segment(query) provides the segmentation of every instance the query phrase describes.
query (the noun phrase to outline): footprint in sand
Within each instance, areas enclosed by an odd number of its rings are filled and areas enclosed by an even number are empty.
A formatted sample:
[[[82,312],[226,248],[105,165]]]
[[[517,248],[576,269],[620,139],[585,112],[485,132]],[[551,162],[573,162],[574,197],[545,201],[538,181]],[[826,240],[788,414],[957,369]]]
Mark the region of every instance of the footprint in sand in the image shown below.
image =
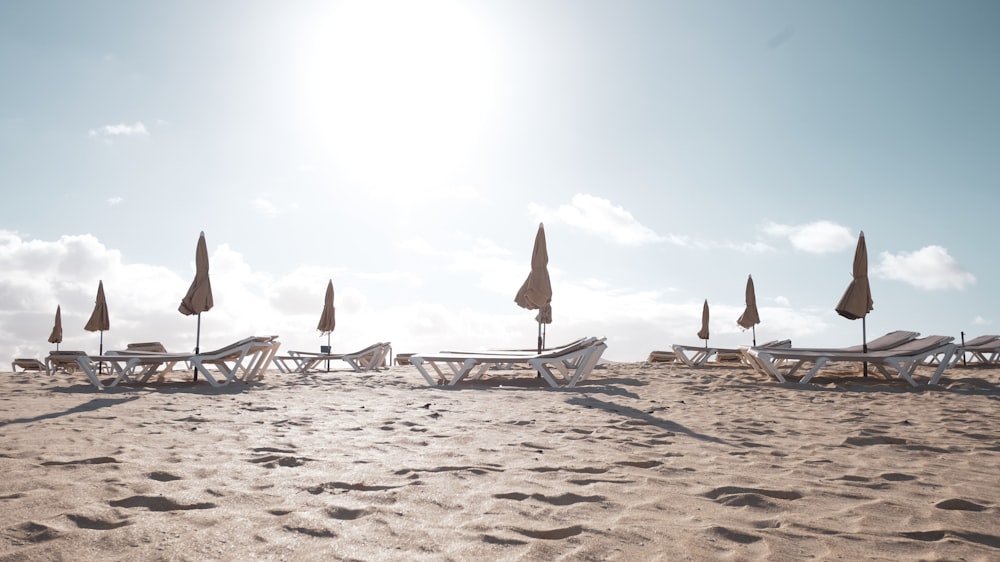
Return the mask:
[[[296,527],[287,525],[283,527],[285,530],[302,534],[317,538],[335,538],[337,535],[332,531],[328,529],[319,529],[304,527]]]
[[[521,493],[514,492],[510,493],[495,494],[493,497],[499,499],[508,499],[516,501],[522,501],[529,498],[541,502],[559,506],[566,506],[581,503],[598,503],[607,500],[602,496],[581,496],[576,494],[568,493],[557,496],[546,496],[542,494],[533,494],[529,495]]]
[[[703,495],[721,504],[732,507],[742,507],[765,508],[772,507],[776,505],[768,499],[795,500],[802,498],[802,494],[792,491],[786,491],[726,486],[709,491]]]
[[[639,468],[652,468],[658,466],[662,464],[662,462],[651,460],[647,461],[620,461],[615,463],[616,465],[636,467]]]
[[[569,527],[545,530],[537,530],[517,528],[510,529],[520,534],[531,538],[547,540],[559,540],[564,539],[581,534],[583,530],[582,526],[577,525]]]
[[[159,496],[133,496],[120,500],[113,500],[108,503],[113,507],[136,508],[144,508],[154,512],[179,511],[201,509],[209,509],[217,507],[216,504],[207,502],[192,504],[182,504],[165,497]]]
[[[48,541],[60,538],[63,534],[55,529],[42,524],[29,521],[25,523],[9,528],[5,534],[7,539],[13,544],[34,544]]]
[[[902,473],[883,473],[880,477],[885,480],[893,482],[912,481],[918,478],[915,476]]]
[[[97,464],[120,463],[114,457],[96,457],[93,458],[69,461],[46,461],[41,463],[42,466],[66,466],[90,464]]]
[[[267,468],[288,467],[296,467],[304,465],[309,459],[291,456],[273,455],[265,455],[265,456],[252,459],[248,462],[259,464]]]
[[[127,518],[122,520],[113,520],[101,517],[91,517],[79,514],[68,514],[65,516],[78,527],[82,529],[97,530],[109,530],[118,528],[131,524]]]
[[[928,531],[902,532],[901,536],[912,539],[929,542],[936,542],[944,540],[950,540],[958,539],[987,546],[993,548],[1000,548],[1000,536],[960,531],[944,530],[931,530]]]
[[[969,501],[956,498],[948,499],[935,504],[935,507],[939,509],[949,510],[970,511],[983,511],[987,509],[985,506]]]
[[[145,475],[149,478],[156,481],[163,482],[173,481],[182,479],[182,477],[174,475],[170,473],[162,471],[155,471]]]
[[[762,540],[762,537],[745,533],[722,527],[716,527],[718,526],[709,528],[710,533],[726,540],[742,544],[750,544]]]
[[[574,468],[568,467],[534,467],[527,470],[534,472],[546,473],[549,472],[566,472],[588,474],[602,474],[608,472],[607,468],[591,467]]]
[[[326,514],[333,519],[342,520],[354,520],[367,515],[370,513],[368,509],[353,509],[334,506],[326,509]]]
[[[516,539],[509,539],[486,534],[481,537],[484,543],[503,546],[518,546],[528,544],[527,541]]]
[[[395,489],[403,486],[373,485],[369,485],[361,483],[329,482],[315,486],[311,486],[305,490],[312,494],[317,495],[326,491],[340,490],[353,491],[382,491]]]

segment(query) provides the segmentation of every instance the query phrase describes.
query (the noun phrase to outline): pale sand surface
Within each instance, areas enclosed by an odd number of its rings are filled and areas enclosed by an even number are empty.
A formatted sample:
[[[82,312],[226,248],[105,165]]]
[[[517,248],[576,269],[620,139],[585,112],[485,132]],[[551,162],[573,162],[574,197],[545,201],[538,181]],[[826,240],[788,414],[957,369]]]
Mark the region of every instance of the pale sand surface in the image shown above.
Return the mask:
[[[302,375],[268,374],[263,383],[218,389],[182,382],[96,391],[82,375],[0,374],[0,559],[5,560],[286,560],[1000,560],[1000,369],[952,369],[938,388],[912,390],[903,383],[836,375],[808,387],[778,384],[738,367],[688,368],[662,364],[609,364],[578,389],[552,390],[531,377],[464,384],[458,388],[429,388],[412,365],[366,375],[342,371]]]

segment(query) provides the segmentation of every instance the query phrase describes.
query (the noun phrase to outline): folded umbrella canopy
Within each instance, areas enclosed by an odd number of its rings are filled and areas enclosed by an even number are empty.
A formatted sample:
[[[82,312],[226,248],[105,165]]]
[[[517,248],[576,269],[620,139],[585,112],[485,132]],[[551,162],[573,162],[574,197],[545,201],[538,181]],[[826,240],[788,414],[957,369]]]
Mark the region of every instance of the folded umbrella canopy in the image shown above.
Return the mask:
[[[186,294],[183,298],[178,311],[185,315],[197,314],[197,321],[195,354],[200,353],[200,317],[201,313],[209,310],[214,306],[214,302],[209,274],[209,262],[207,246],[203,230],[196,245],[196,271],[195,276]],[[194,380],[197,380],[197,369],[194,373]]]
[[[873,303],[868,276],[868,262],[866,244],[863,231],[861,230],[856,248],[853,264],[852,280],[835,309],[838,314],[850,320],[862,319],[863,352],[867,354],[868,350],[866,338],[866,327],[865,322],[867,314],[873,310]],[[864,363],[864,375],[867,376],[867,363]]]
[[[326,334],[328,338],[328,342],[326,348],[326,353],[331,353],[331,347],[330,343],[332,332],[335,328],[334,288],[331,279],[328,283],[325,294],[324,305],[317,328],[322,334]],[[329,360],[327,360],[327,370],[329,373]]]
[[[538,324],[539,333],[537,342],[539,354],[543,348],[543,340],[542,325],[552,323],[551,308],[552,288],[547,266],[548,262],[547,247],[544,229],[544,225],[540,223],[536,234],[531,261],[531,269],[528,276],[516,294],[515,301],[520,307],[531,310],[539,310],[536,320]]]
[[[100,342],[99,355],[103,355],[103,331],[108,331],[110,328],[109,314],[103,286],[103,281],[100,279],[94,308],[90,317],[84,328],[88,331],[100,331]],[[98,367],[100,372],[102,366],[100,363]]]
[[[705,346],[707,347],[709,336],[709,321],[710,315],[708,302],[706,298],[703,305],[701,328],[697,334],[698,338],[705,340]]]
[[[56,350],[58,350],[58,345],[62,342],[63,334],[61,316],[61,308],[58,304],[55,316],[54,325],[47,341],[56,344]]]
[[[745,295],[745,302],[746,306],[744,312],[737,320],[738,325],[746,329],[753,329],[752,343],[756,347],[755,327],[760,321],[756,303],[755,291],[752,276],[748,276]]]

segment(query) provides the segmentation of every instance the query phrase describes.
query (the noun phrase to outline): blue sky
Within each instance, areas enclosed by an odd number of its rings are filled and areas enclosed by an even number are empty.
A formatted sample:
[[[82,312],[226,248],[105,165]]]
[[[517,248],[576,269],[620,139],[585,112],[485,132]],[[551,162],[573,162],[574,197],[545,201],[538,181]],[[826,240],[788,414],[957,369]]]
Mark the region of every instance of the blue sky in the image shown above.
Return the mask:
[[[861,338],[861,322],[839,318],[833,309],[848,284],[858,231],[866,232],[875,308],[866,321],[870,337],[898,328],[945,335],[997,333],[1000,269],[989,253],[996,236],[1000,161],[999,5],[989,1],[683,2],[512,1],[290,2],[7,2],[0,4],[0,186],[0,356],[44,356],[56,306],[62,307],[66,349],[97,351],[99,335],[83,331],[100,280],[104,281],[113,329],[104,334],[105,350],[136,341],[161,341],[171,350],[193,349],[195,321],[176,312],[192,276],[198,232],[206,231],[216,306],[202,317],[202,347],[214,347],[253,333],[279,333],[286,349],[315,349],[326,340],[315,331],[328,278],[336,287],[335,349],[346,351],[389,340],[397,351],[532,345],[535,313],[518,308],[512,298],[528,272],[535,229],[545,222],[554,295],[550,343],[591,335],[608,337],[610,360],[638,360],[673,343],[696,344],[703,299],[712,306],[711,345],[730,347],[751,342],[738,326],[747,274],[753,274],[761,317],[757,340],[789,338],[797,345],[852,345]]]

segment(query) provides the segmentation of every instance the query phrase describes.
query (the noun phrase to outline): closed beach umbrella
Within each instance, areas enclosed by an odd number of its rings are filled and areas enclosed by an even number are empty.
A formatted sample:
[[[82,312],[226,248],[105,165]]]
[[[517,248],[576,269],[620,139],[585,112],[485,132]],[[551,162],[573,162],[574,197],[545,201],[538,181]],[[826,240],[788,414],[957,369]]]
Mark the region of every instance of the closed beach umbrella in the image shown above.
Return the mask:
[[[109,314],[102,282],[100,279],[94,308],[92,314],[84,328],[88,331],[100,331],[100,342],[99,355],[103,355],[103,331],[108,331],[110,328]],[[101,364],[99,364],[99,373],[101,368]]]
[[[211,309],[214,305],[212,290],[209,275],[209,261],[206,241],[204,232],[201,232],[196,246],[196,271],[195,276],[186,294],[183,298],[178,310],[185,315],[198,315],[198,322],[195,353],[199,353],[200,337],[200,314]]]
[[[331,280],[329,280],[325,295],[324,305],[317,328],[321,333],[321,335],[325,333],[328,337],[326,353],[331,353],[330,340],[331,334],[335,327],[334,287]],[[329,359],[327,362],[327,371],[329,371]]]
[[[547,268],[548,260],[546,239],[543,224],[540,223],[536,234],[531,261],[531,269],[528,276],[516,294],[515,301],[520,307],[531,310],[539,310],[536,320],[538,324],[538,352],[540,353],[543,347],[543,339],[542,326],[552,322],[551,305],[552,291],[550,279]]]
[[[707,349],[707,342],[709,338],[709,318],[710,316],[708,303],[706,298],[703,305],[701,328],[697,335],[700,339],[704,339],[706,342],[705,344]]]
[[[761,322],[760,321],[756,303],[755,291],[752,276],[748,276],[745,295],[745,302],[746,306],[744,312],[737,320],[738,325],[744,328],[753,330],[753,345],[756,346],[755,325]]]
[[[209,274],[209,262],[207,246],[203,230],[200,234],[196,249],[196,272],[193,280],[179,307],[179,312],[185,315],[197,315],[196,343],[195,354],[200,353],[200,317],[201,313],[209,310],[214,306],[214,302]],[[194,380],[197,380],[197,369],[194,373]]]
[[[334,289],[331,278],[326,289],[324,305],[317,329],[320,333],[329,335],[335,328]]]
[[[63,335],[61,316],[61,308],[58,304],[55,316],[54,325],[48,338],[48,342],[56,344],[56,350],[58,350],[58,344],[62,343]]]
[[[862,319],[863,352],[867,353],[866,329],[865,320],[868,313],[873,310],[873,303],[868,276],[868,262],[865,238],[862,230],[859,237],[854,257],[853,265],[852,280],[835,309],[838,314],[850,320]],[[864,366],[865,377],[867,375],[867,362]]]

